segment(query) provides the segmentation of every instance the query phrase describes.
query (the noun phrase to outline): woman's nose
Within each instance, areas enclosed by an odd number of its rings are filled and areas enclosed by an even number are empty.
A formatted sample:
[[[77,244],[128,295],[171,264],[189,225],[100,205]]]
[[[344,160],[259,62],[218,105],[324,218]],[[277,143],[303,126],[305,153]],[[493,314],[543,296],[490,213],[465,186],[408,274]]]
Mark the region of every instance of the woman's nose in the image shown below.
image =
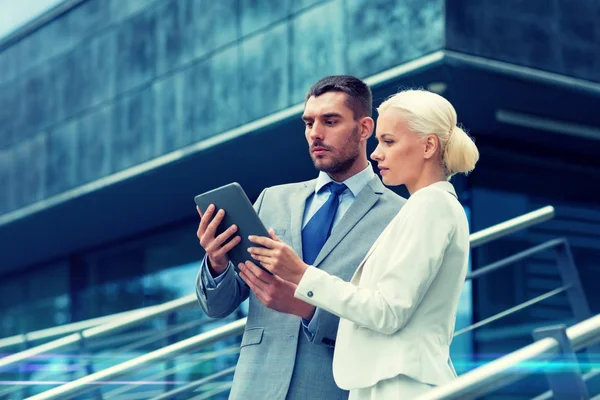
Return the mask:
[[[373,151],[371,155],[371,159],[375,161],[378,161],[382,160],[382,155],[380,151],[380,150],[378,145],[374,151]]]

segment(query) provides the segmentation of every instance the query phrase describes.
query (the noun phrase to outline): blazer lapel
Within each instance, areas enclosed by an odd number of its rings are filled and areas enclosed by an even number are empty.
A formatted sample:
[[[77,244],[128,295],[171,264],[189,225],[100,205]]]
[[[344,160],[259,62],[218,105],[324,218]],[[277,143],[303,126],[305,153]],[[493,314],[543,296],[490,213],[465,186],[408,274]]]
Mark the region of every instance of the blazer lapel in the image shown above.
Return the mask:
[[[382,237],[386,231],[387,226],[374,243],[355,271],[352,278],[351,277],[351,282],[353,282],[357,283],[360,281],[360,277],[362,273],[362,269],[365,264],[371,255],[378,246],[380,242]]]
[[[374,177],[371,181],[359,194],[351,206],[334,229],[318,255],[313,265],[317,267],[320,263],[340,242],[350,231],[365,215],[376,203],[380,195],[384,193],[385,188],[378,177]]]
[[[304,182],[302,186],[298,188],[290,201],[291,211],[290,231],[292,243],[291,244],[296,253],[302,258],[302,234],[301,234],[303,218],[306,204],[306,201],[310,195],[314,193],[316,180],[311,180],[313,181]]]

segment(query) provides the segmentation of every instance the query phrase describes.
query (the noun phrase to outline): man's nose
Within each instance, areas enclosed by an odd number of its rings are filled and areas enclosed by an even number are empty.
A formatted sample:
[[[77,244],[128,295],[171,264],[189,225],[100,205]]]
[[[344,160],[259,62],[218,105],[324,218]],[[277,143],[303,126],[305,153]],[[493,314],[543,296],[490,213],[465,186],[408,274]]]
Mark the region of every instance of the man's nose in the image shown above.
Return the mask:
[[[323,138],[323,126],[319,122],[315,122],[312,126],[312,127],[309,135],[312,140],[318,139],[322,140]]]

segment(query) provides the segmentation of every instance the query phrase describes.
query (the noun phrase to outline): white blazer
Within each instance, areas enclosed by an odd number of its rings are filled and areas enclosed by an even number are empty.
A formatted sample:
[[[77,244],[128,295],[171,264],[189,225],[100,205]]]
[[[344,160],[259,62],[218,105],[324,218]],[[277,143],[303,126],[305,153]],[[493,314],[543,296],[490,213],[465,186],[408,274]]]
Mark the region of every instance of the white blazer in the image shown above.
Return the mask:
[[[312,266],[306,271],[295,292],[296,297],[341,317],[334,353],[333,372],[337,386],[348,390],[373,386],[378,382],[402,374],[429,385],[441,385],[454,379],[456,375],[449,362],[449,348],[453,335],[459,298],[467,271],[469,250],[469,230],[466,215],[456,196],[453,186],[448,182],[437,182],[414,193],[378,238],[359,266],[349,283]]]

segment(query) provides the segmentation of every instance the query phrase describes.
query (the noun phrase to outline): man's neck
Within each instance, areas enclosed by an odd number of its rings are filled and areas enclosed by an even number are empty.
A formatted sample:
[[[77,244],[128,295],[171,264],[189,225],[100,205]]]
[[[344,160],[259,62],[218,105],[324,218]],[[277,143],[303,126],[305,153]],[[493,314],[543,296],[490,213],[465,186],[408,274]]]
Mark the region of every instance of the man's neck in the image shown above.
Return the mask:
[[[348,170],[336,174],[328,173],[332,180],[338,182],[342,182],[363,171],[369,165],[368,161],[366,159],[355,162]]]

